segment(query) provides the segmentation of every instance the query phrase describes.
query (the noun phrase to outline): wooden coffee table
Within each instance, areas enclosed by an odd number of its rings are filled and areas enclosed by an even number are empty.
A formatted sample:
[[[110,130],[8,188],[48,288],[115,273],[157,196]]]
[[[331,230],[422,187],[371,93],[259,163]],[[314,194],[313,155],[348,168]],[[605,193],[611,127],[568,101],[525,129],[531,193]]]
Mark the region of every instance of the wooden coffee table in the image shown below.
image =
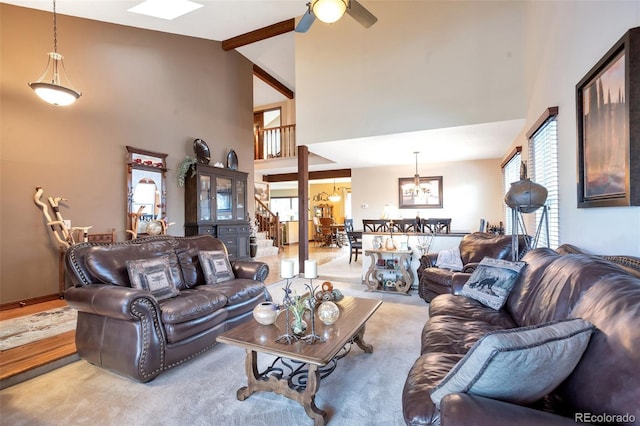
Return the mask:
[[[276,339],[285,333],[285,313],[280,314],[275,325],[261,325],[252,319],[226,332],[216,339],[220,342],[242,347],[246,350],[245,370],[248,384],[237,391],[238,400],[243,401],[257,391],[270,391],[284,396],[300,403],[316,425],[325,425],[327,420],[327,413],[315,406],[315,396],[319,388],[320,380],[332,372],[336,367],[337,360],[345,356],[349,351],[352,343],[357,344],[365,353],[372,353],[373,347],[363,341],[366,322],[383,302],[376,300],[347,297],[337,303],[340,309],[340,317],[333,325],[325,326],[316,316],[315,329],[317,335],[326,338],[326,342],[309,344],[299,340],[291,344],[276,343]],[[272,364],[263,371],[258,371],[257,353],[272,355],[276,357]],[[306,319],[309,324],[308,333],[311,327],[310,318]]]

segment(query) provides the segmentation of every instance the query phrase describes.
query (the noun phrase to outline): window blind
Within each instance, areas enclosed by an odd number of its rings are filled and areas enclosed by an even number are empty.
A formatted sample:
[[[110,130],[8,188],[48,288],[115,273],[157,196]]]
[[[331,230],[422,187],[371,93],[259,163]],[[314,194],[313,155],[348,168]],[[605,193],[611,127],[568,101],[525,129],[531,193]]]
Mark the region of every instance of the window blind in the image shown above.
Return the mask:
[[[503,194],[505,195],[509,190],[512,183],[518,181],[520,178],[521,152],[516,152],[510,160],[504,165],[502,170],[503,174]],[[504,210],[505,235],[512,234],[513,225],[511,208],[510,208],[503,202]]]
[[[549,241],[547,241],[544,223],[542,226],[538,246],[544,246],[552,248],[557,248],[559,244],[559,187],[558,166],[557,115],[551,115],[529,139],[529,165],[528,170],[531,180],[544,186],[548,192],[546,204],[548,209],[547,213],[549,232]],[[544,210],[540,209],[535,212],[536,226],[539,224]]]

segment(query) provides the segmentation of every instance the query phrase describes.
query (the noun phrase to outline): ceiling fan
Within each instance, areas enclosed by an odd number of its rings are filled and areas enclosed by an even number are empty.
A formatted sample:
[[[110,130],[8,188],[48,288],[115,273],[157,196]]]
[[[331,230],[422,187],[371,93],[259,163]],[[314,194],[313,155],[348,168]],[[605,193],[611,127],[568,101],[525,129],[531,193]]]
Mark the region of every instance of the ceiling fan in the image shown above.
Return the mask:
[[[296,32],[303,33],[307,32],[316,18],[326,23],[332,23],[337,21],[342,17],[345,12],[367,29],[377,22],[377,18],[356,0],[314,0],[307,3],[307,12],[305,13],[295,29]]]

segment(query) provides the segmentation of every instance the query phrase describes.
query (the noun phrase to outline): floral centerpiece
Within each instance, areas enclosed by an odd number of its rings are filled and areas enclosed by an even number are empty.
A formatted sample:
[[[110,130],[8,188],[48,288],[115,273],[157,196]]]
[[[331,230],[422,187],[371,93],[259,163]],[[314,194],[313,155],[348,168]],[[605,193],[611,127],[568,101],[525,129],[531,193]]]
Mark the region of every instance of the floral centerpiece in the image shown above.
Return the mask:
[[[308,295],[301,296],[295,294],[289,297],[289,302],[287,305],[288,308],[293,315],[293,320],[291,324],[292,330],[294,334],[298,335],[302,335],[306,331],[307,327],[306,322],[303,317],[305,312],[309,307]]]

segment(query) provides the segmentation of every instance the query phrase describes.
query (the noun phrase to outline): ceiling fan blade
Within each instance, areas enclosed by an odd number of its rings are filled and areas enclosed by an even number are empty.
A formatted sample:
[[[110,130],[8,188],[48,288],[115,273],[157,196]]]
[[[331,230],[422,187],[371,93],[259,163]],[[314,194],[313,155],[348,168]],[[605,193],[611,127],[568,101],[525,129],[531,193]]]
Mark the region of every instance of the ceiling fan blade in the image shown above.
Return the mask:
[[[309,7],[308,11],[304,14],[295,29],[295,32],[302,33],[306,33],[310,28],[316,18]]]
[[[363,26],[367,29],[377,22],[377,18],[356,0],[349,0],[349,6],[346,11],[347,15],[348,14]]]

